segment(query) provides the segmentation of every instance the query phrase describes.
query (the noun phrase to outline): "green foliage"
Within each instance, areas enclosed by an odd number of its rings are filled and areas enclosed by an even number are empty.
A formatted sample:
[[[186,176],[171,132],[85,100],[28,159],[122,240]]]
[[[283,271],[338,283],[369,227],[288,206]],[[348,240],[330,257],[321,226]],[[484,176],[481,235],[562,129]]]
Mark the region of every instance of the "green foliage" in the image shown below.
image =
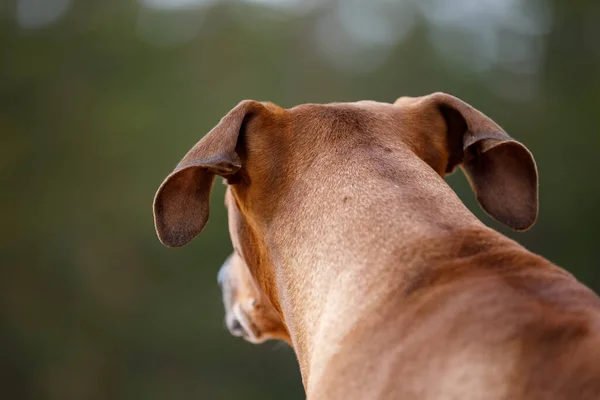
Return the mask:
[[[326,7],[299,15],[231,2],[177,13],[145,10],[134,2],[78,2],[55,24],[29,30],[17,26],[13,7],[0,6],[0,163],[2,226],[0,233],[1,268],[0,391],[4,399],[300,399],[304,395],[292,350],[274,343],[256,347],[229,336],[222,324],[223,314],[216,278],[217,269],[230,251],[221,184],[214,187],[211,219],[202,237],[176,251],[161,246],[154,233],[151,205],[156,188],[186,151],[241,99],[269,100],[286,107],[305,102],[352,101],[362,99],[392,101],[402,95],[419,95],[443,89],[477,106],[533,151],[540,169],[541,211],[538,223],[529,233],[515,234],[497,225],[481,212],[460,172],[448,179],[461,197],[481,219],[570,271],[594,289],[600,290],[596,248],[600,232],[600,189],[595,172],[600,144],[600,47],[600,10],[593,0],[572,3],[538,1],[543,7],[554,11],[553,25],[539,40],[543,49],[539,70],[522,82],[536,81],[537,88],[530,97],[515,99],[502,93],[520,88],[511,72],[494,68],[478,72],[452,62],[433,50],[427,22],[415,16],[414,27],[404,39],[395,43],[379,66],[361,72],[339,69],[324,58],[315,47],[314,27],[331,8]],[[176,44],[150,42],[140,36],[143,22],[173,20],[160,28],[169,33],[178,17],[197,27],[192,39]]]

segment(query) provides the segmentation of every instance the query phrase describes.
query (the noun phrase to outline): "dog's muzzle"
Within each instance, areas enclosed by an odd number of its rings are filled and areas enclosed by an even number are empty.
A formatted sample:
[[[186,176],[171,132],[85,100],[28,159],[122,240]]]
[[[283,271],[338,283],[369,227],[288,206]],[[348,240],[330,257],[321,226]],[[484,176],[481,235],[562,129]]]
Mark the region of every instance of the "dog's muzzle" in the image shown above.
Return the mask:
[[[246,337],[247,333],[236,314],[235,309],[236,305],[234,297],[235,295],[235,288],[231,283],[231,279],[228,277],[231,255],[221,267],[217,276],[217,281],[221,289],[225,311],[225,325],[232,336],[241,337]]]

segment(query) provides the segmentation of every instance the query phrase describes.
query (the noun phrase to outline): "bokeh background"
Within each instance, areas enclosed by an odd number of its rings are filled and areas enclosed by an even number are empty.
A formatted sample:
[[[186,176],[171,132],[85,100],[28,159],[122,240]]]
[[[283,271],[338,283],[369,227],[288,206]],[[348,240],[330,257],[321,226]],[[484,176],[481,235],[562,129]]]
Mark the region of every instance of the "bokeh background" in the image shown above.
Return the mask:
[[[222,324],[223,313],[215,275],[230,250],[221,185],[215,185],[210,222],[201,237],[179,250],[167,249],[158,242],[154,232],[151,207],[154,191],[186,151],[242,99],[268,100],[287,107],[306,102],[352,101],[362,99],[393,101],[401,95],[419,95],[441,90],[457,95],[485,112],[533,151],[540,169],[541,209],[538,223],[529,233],[510,233],[482,214],[460,171],[448,180],[473,211],[485,221],[568,270],[600,292],[599,248],[600,230],[600,188],[598,180],[600,137],[600,3],[596,0],[227,0],[11,0],[0,0],[0,307],[0,397],[4,399],[300,399],[304,396],[294,354],[287,346],[271,342],[257,347],[229,336]]]

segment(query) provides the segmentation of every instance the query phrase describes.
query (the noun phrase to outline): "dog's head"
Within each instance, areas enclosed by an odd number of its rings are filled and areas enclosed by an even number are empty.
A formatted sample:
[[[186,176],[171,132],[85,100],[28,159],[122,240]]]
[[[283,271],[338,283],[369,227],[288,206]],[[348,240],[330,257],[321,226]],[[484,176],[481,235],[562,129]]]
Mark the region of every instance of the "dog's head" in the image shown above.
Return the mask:
[[[230,233],[236,256],[249,274],[243,279],[233,270],[222,274],[235,281],[250,282],[268,299],[277,315],[282,315],[280,290],[282,283],[274,271],[280,252],[295,238],[290,229],[325,219],[333,208],[339,213],[351,206],[346,204],[347,197],[360,196],[368,189],[356,184],[358,176],[377,175],[381,184],[400,185],[404,179],[419,179],[418,174],[410,177],[400,174],[394,168],[400,162],[417,166],[416,170],[427,168],[441,176],[451,172],[459,165],[465,172],[481,206],[492,217],[517,230],[528,229],[537,219],[538,195],[537,172],[533,157],[526,147],[511,138],[492,120],[463,101],[442,92],[418,98],[401,97],[393,104],[366,101],[354,103],[308,104],[285,110],[270,103],[243,101],[222,118],[218,125],[193,147],[159,188],[154,201],[155,224],[159,238],[166,246],[179,247],[189,242],[202,231],[208,219],[210,192],[215,176],[223,176],[228,181],[227,200]]]
[[[218,282],[222,291],[225,310],[225,324],[232,335],[242,337],[252,343],[261,343],[270,339],[280,339],[290,343],[289,335],[281,319],[269,301],[255,283],[246,265],[239,255],[234,252],[227,259],[219,271],[218,276]]]

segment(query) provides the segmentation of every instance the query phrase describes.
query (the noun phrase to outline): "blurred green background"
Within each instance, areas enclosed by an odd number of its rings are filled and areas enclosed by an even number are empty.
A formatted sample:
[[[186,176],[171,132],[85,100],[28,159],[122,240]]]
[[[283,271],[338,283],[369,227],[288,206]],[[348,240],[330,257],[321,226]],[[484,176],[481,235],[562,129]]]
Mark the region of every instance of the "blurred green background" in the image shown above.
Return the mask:
[[[287,346],[271,342],[257,347],[230,336],[223,327],[223,311],[215,277],[220,264],[230,252],[221,184],[214,187],[211,220],[201,237],[179,251],[163,247],[155,237],[151,207],[154,191],[187,150],[241,99],[269,100],[287,108],[303,102],[353,101],[363,99],[394,101],[397,97],[445,90],[477,106],[533,151],[540,169],[541,205],[539,221],[529,233],[510,233],[482,214],[460,172],[448,179],[464,201],[486,222],[572,272],[595,290],[600,292],[600,273],[597,269],[600,232],[600,189],[597,176],[600,142],[600,3],[596,0],[350,0],[346,1],[274,0],[97,0],[4,0],[0,2],[0,101],[1,257],[0,398],[8,399],[300,399],[304,396],[294,354]]]

